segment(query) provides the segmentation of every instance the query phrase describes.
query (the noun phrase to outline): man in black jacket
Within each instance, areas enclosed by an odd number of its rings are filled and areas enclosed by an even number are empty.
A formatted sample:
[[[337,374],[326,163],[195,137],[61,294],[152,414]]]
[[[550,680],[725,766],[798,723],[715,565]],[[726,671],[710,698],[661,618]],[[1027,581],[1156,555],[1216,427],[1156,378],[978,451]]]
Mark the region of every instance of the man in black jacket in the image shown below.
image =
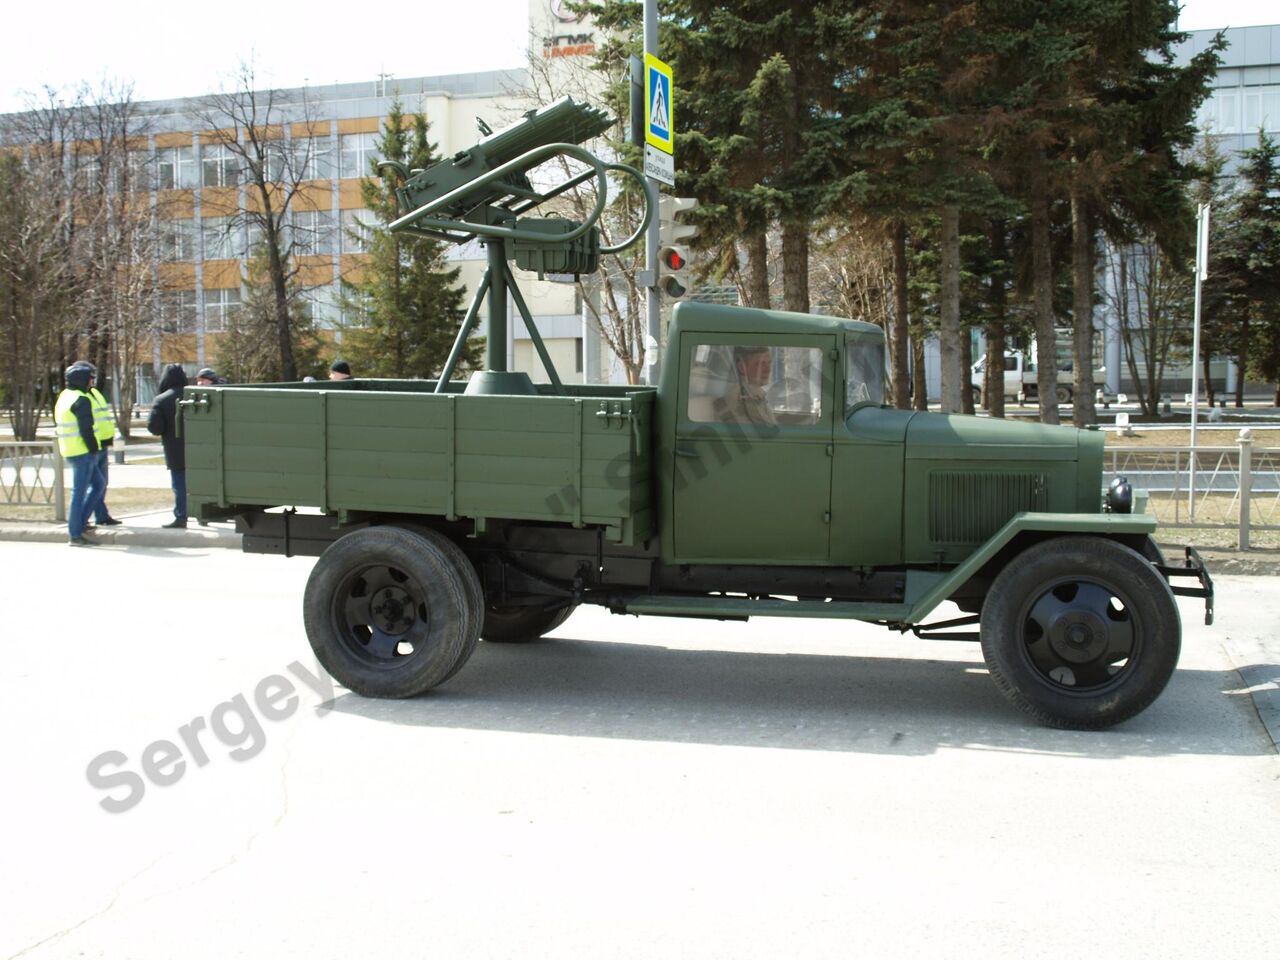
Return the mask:
[[[186,496],[185,461],[185,451],[182,438],[177,435],[178,408],[177,404],[188,381],[181,365],[173,364],[164,370],[159,383],[160,392],[153,402],[148,423],[149,432],[162,438],[166,466],[171,475],[171,483],[175,498],[174,521],[163,526],[167,528],[185,528],[188,522]]]

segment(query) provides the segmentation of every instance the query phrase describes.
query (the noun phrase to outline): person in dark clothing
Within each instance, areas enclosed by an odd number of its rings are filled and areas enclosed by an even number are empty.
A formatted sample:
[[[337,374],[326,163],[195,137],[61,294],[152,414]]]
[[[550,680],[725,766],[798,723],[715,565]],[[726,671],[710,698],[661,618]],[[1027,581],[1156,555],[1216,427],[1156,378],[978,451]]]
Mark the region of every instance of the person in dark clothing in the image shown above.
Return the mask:
[[[70,508],[68,512],[68,542],[74,546],[93,545],[83,537],[85,524],[102,494],[96,460],[100,449],[95,430],[93,400],[89,394],[90,374],[86,367],[73,365],[65,371],[66,389],[59,395],[55,408],[55,426],[60,452],[65,462],[72,468],[73,480]]]
[[[164,370],[159,383],[160,392],[153,402],[147,427],[150,433],[161,437],[166,465],[171,475],[171,483],[175,498],[174,521],[163,526],[167,528],[185,528],[188,522],[186,498],[185,451],[182,438],[177,435],[177,424],[179,412],[177,404],[188,381],[185,373],[180,365],[172,364]]]

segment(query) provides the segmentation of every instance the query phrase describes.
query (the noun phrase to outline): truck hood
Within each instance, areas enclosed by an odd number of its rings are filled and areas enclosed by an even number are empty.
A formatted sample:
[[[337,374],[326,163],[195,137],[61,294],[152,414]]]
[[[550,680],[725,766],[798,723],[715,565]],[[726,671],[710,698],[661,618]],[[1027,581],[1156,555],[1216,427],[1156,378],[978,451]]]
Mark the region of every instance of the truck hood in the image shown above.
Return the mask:
[[[1079,457],[1080,430],[1069,427],[966,416],[919,412],[911,418],[906,431],[905,456],[907,460],[957,459],[974,460],[1073,461]]]

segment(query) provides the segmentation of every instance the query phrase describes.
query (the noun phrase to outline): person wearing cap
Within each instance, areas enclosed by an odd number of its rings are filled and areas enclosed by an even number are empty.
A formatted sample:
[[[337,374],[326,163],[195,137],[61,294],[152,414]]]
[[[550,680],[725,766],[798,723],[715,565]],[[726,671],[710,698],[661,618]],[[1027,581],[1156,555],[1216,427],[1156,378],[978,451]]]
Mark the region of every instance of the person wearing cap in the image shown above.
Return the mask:
[[[89,361],[81,360],[72,365],[88,368],[90,375],[89,394],[93,403],[93,413],[95,434],[99,442],[96,466],[98,473],[96,481],[100,493],[92,514],[92,522],[86,515],[85,527],[121,525],[121,521],[112,517],[105,502],[105,498],[109,483],[109,452],[113,445],[116,427],[114,414],[109,403],[98,388],[96,367]]]
[[[205,367],[199,370],[196,375],[196,385],[201,386],[216,385],[219,381],[217,374],[212,368]]]
[[[350,379],[352,375],[350,367],[346,360],[338,359],[331,364],[329,380],[341,380]]]
[[[186,492],[185,465],[185,450],[182,438],[177,434],[178,410],[177,403],[188,382],[183,368],[177,364],[170,364],[164,371],[158,384],[160,392],[153,402],[147,428],[154,435],[161,436],[166,465],[171,475],[171,483],[175,498],[174,521],[163,526],[167,528],[182,529],[188,524]]]
[[[88,391],[91,377],[87,367],[72,365],[65,370],[66,388],[60,393],[55,406],[55,426],[60,452],[65,462],[71,467],[73,479],[71,500],[68,515],[68,543],[73,546],[90,546],[92,542],[84,538],[85,522],[90,514],[98,497],[96,460],[100,448],[94,427],[93,400]]]

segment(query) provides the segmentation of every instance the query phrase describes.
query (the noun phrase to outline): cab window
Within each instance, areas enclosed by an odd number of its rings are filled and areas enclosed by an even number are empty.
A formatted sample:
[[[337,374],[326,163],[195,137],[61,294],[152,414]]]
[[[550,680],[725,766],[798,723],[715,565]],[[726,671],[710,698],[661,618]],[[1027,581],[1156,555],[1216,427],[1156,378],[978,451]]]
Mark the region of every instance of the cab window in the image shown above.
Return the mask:
[[[885,392],[884,350],[882,341],[871,337],[850,337],[846,344],[847,368],[846,393],[846,413],[859,404],[870,402],[878,405],[884,402]]]
[[[814,425],[822,419],[822,375],[824,351],[814,348],[757,344],[698,344],[693,350],[687,387],[687,417],[692,423],[773,424]]]

